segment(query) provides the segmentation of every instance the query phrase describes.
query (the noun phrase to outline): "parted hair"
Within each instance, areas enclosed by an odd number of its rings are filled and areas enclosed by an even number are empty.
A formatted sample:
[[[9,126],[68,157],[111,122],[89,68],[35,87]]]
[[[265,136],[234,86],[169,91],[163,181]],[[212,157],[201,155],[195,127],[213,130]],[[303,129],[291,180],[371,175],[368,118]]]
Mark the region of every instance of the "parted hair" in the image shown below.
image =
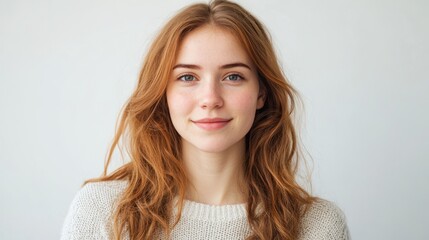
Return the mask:
[[[253,125],[246,136],[246,157],[243,165],[247,187],[247,199],[246,206],[251,235],[246,239],[298,239],[301,219],[308,207],[315,199],[297,183],[298,163],[302,160],[299,155],[298,139],[293,121],[297,94],[286,78],[278,62],[270,37],[261,22],[238,4],[223,0],[215,0],[205,4],[201,3],[188,6],[171,18],[161,30],[149,48],[143,63],[136,88],[122,109],[113,141],[108,153],[104,171],[101,177],[86,182],[117,180],[126,180],[128,183],[115,208],[113,225],[115,237],[119,240],[125,232],[133,239],[154,239],[161,232],[168,236],[174,226],[180,219],[185,193],[188,186],[188,182],[181,157],[181,138],[175,129],[170,119],[166,97],[166,88],[182,41],[189,32],[206,25],[212,25],[231,32],[239,41],[256,67],[260,83],[266,93],[264,106],[257,111]],[[115,149],[120,148],[123,142],[131,160],[111,173],[107,171]],[[178,210],[177,218],[172,213],[176,206]],[[177,202],[177,206],[172,203]]]

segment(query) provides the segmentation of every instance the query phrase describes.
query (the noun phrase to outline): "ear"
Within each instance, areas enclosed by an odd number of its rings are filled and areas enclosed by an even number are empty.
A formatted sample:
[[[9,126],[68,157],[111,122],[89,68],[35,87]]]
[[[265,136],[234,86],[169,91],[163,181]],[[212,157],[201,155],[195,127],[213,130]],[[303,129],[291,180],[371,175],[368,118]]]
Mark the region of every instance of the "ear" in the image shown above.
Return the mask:
[[[257,110],[261,109],[264,105],[266,98],[266,91],[265,87],[261,86],[259,90],[259,92],[257,102]]]

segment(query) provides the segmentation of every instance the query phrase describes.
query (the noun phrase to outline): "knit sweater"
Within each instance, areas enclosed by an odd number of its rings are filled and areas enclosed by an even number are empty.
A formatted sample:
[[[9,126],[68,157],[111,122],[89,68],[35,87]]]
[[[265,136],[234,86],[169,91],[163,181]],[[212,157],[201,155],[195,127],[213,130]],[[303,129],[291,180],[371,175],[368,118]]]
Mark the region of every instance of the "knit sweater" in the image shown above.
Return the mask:
[[[63,226],[61,240],[92,239],[113,239],[113,214],[117,201],[128,184],[124,181],[104,181],[106,182],[89,183],[84,186],[76,195],[71,205]],[[172,234],[170,238],[179,240],[190,239],[196,240],[227,239],[235,240],[240,239],[245,239],[251,232],[247,219],[246,204],[226,205],[216,206],[203,204],[185,200],[181,218],[179,222],[172,230]],[[343,212],[334,204],[326,200],[322,200],[314,203],[304,217],[303,217],[299,240],[337,240],[350,239],[349,232]],[[130,239],[127,235],[123,239]]]

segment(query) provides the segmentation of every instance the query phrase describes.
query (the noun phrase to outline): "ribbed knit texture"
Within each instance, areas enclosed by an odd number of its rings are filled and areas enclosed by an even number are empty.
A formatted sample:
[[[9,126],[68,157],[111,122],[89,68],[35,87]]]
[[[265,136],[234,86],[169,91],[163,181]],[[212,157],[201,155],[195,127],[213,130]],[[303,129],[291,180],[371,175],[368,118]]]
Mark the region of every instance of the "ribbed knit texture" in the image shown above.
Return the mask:
[[[113,239],[113,213],[117,202],[126,185],[126,181],[106,181],[86,184],[76,195],[71,205],[63,226],[61,240],[82,239]],[[182,212],[182,216],[179,222],[172,231],[171,239],[183,240],[188,239],[196,240],[229,239],[234,240],[245,239],[251,232],[247,221],[246,204],[226,205],[216,206],[203,204],[190,201],[185,201]],[[336,205],[328,201],[323,200],[313,204],[303,219],[299,240],[317,240],[350,239],[349,233],[344,214]],[[126,235],[124,239],[130,239]]]

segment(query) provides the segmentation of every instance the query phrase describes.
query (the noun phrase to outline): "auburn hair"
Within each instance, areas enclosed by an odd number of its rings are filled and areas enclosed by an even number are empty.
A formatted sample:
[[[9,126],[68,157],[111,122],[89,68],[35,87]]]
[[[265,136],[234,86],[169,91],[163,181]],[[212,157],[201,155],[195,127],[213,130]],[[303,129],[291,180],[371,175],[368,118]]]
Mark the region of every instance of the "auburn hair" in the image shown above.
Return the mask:
[[[244,163],[245,178],[248,190],[247,209],[248,221],[252,234],[246,239],[297,239],[302,217],[308,207],[315,199],[297,183],[298,159],[298,140],[293,122],[296,92],[288,82],[280,67],[269,36],[263,25],[251,14],[236,3],[223,0],[215,0],[205,4],[195,4],[185,8],[169,20],[154,40],[148,51],[141,70],[137,87],[123,108],[113,141],[108,153],[103,175],[99,178],[88,180],[87,182],[115,180],[126,180],[128,183],[116,206],[114,214],[114,234],[118,240],[125,232],[132,239],[147,239],[156,238],[160,232],[169,235],[173,226],[179,222],[188,181],[181,160],[181,139],[172,124],[169,114],[166,98],[166,87],[182,41],[189,32],[206,25],[212,25],[230,31],[240,42],[257,68],[260,83],[266,92],[265,105],[257,111],[253,125],[246,137],[246,159]],[[121,147],[120,142],[126,146],[130,161],[111,173],[107,172],[114,150]],[[177,218],[172,219],[173,207],[178,207]],[[172,204],[178,198],[178,206]]]

